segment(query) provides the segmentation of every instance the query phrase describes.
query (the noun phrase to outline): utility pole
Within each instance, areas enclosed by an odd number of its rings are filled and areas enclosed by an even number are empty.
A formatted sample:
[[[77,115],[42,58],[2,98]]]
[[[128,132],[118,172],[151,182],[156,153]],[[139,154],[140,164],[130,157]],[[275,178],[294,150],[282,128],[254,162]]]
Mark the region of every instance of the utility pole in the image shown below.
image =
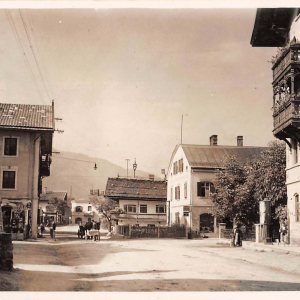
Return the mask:
[[[181,125],[181,145],[182,143],[182,136],[183,122],[183,116],[182,114]]]
[[[128,177],[128,162],[131,160],[129,159],[125,159],[127,162],[127,179]]]

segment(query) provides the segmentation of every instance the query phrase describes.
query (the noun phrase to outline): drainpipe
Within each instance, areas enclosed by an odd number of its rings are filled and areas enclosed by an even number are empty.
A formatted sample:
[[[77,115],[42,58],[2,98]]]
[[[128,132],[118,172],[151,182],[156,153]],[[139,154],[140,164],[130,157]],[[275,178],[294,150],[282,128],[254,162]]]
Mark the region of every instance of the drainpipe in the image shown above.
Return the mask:
[[[193,188],[193,171],[191,167],[190,185],[190,232],[188,236],[189,239],[192,239],[192,200],[193,192],[192,194]]]
[[[33,239],[37,239],[38,235],[38,221],[37,219],[38,215],[38,211],[39,197],[38,193],[39,175],[40,150],[40,142],[41,136],[39,135],[35,138],[33,146],[33,172],[32,193],[32,225],[31,223],[32,237]]]

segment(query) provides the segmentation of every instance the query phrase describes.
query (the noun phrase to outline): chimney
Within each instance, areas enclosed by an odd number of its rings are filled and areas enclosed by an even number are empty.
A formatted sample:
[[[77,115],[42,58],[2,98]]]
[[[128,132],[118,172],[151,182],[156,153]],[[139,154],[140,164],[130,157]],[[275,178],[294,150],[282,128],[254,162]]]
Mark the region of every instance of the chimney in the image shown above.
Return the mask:
[[[217,135],[213,135],[211,136],[210,137],[210,145],[217,145],[218,143],[218,136]]]
[[[237,136],[237,146],[239,147],[243,147],[243,136]]]
[[[43,194],[47,194],[47,187],[44,187],[43,192]]]
[[[154,174],[149,174],[149,179],[153,181],[154,181]]]

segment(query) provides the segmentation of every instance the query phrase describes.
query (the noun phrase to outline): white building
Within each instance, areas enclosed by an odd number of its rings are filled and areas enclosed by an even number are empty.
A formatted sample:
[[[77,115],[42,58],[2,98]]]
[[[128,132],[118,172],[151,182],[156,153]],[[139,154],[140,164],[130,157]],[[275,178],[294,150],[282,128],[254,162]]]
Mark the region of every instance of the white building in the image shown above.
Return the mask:
[[[98,212],[94,205],[89,197],[85,197],[87,198],[83,198],[76,200],[71,201],[72,206],[71,210],[72,216],[72,224],[78,224],[81,222],[84,224],[93,220],[98,221],[100,217]]]
[[[167,183],[168,221],[168,225],[177,224],[191,226],[193,231],[210,231],[212,232],[216,230],[216,219],[213,212],[214,205],[211,199],[211,195],[214,191],[214,183],[216,173],[222,166],[222,162],[225,157],[234,156],[239,160],[244,161],[251,159],[265,148],[261,147],[255,147],[243,146],[243,136],[237,136],[237,146],[218,146],[217,141],[217,135],[210,136],[210,145],[196,145],[180,144],[176,146],[172,154],[167,175]]]

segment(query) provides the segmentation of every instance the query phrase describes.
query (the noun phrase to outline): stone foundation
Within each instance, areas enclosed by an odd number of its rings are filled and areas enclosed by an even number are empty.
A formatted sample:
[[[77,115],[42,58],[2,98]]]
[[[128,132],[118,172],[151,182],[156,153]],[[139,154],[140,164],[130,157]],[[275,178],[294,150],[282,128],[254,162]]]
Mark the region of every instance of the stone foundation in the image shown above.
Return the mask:
[[[0,270],[13,270],[13,249],[12,238],[11,234],[5,233],[0,233]]]

